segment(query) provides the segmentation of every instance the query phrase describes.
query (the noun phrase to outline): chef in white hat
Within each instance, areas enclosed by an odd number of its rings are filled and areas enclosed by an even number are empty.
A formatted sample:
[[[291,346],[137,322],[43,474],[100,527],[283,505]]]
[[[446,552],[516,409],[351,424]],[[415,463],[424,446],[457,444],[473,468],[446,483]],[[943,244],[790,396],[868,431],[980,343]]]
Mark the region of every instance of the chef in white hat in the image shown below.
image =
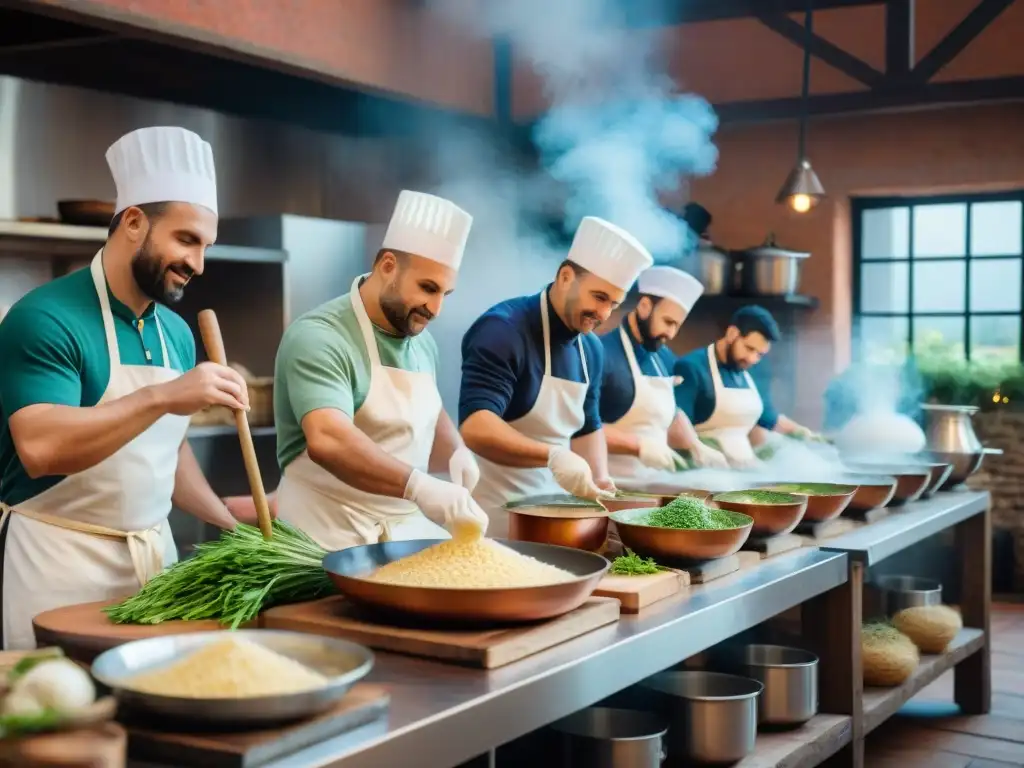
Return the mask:
[[[487,518],[470,496],[479,476],[477,465],[445,411],[436,385],[438,349],[426,326],[441,312],[444,299],[454,290],[473,218],[454,203],[432,195],[402,190],[371,272],[353,280],[351,291],[305,314],[287,328],[278,352],[275,370],[274,406],[279,460],[283,475],[276,498],[279,517],[303,530],[324,547],[333,550],[390,540],[445,538],[459,526],[486,531]],[[451,483],[429,475],[430,466],[450,472]]]
[[[698,466],[728,468],[728,463],[721,453],[703,444],[686,415],[678,409],[675,402],[673,369],[675,358],[666,344],[675,338],[690,311],[703,292],[703,285],[687,272],[668,266],[653,266],[640,274],[638,281],[639,298],[636,305],[625,317],[619,328],[600,337],[605,351],[600,410],[609,452],[609,470],[614,481],[619,482],[648,477],[658,471],[673,471],[684,467],[677,449],[687,451]]]
[[[614,489],[607,472],[607,453],[599,411],[604,349],[594,331],[621,302],[641,271],[653,263],[650,254],[632,235],[603,219],[588,217],[581,222],[565,261],[559,266],[554,281],[538,294],[512,299],[492,307],[473,324],[463,339],[463,372],[459,405],[460,429],[468,447],[480,458],[481,478],[474,495],[491,519],[491,532],[498,537],[507,536],[508,524],[503,505],[518,498],[551,493],[566,493],[594,499]]]
[[[215,526],[233,528],[234,520],[206,482],[185,438],[190,415],[210,405],[248,408],[245,383],[235,371],[208,362],[195,367],[196,346],[188,324],[168,307],[180,299],[190,279],[203,271],[205,249],[216,239],[218,219],[215,173],[211,147],[196,134],[174,126],[136,129],[110,146],[106,156],[118,192],[107,241],[89,267],[44,284],[19,300],[0,324],[0,412],[0,500],[3,511],[3,643],[5,650],[35,647],[32,619],[43,611],[78,603],[128,596],[178,556],[167,520],[172,504]]]

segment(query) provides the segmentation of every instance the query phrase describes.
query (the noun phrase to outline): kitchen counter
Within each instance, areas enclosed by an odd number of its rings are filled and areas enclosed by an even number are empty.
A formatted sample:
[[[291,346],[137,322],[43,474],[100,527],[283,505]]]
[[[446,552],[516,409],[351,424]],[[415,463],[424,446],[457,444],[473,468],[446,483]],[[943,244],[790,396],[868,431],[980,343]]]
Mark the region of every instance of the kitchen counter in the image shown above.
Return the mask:
[[[576,711],[846,582],[847,556],[815,549],[802,549],[705,585],[693,586],[678,596],[655,604],[636,615],[623,615],[618,622],[503,668],[485,671],[381,652],[368,681],[386,686],[392,695],[389,718],[267,765],[351,768],[410,765],[411,755],[417,768],[450,768]]]

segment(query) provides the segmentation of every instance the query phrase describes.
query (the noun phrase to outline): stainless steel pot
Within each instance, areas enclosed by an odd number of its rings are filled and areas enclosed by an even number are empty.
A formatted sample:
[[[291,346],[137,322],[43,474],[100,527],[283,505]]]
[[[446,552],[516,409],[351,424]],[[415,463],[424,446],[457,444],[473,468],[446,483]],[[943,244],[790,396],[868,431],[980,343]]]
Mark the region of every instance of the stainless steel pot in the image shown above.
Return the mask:
[[[649,712],[601,707],[592,707],[580,711],[552,724],[550,728],[562,736],[560,765],[564,768],[659,768],[666,758],[665,739],[668,725],[664,717]]]
[[[764,689],[758,700],[758,720],[760,724],[774,726],[796,726],[810,721],[818,713],[818,657],[809,651],[784,646],[754,644],[743,646],[728,646],[715,652],[712,657],[712,663],[721,670],[744,675],[763,684]]]
[[[719,295],[725,293],[730,283],[732,272],[732,262],[728,254],[715,246],[709,240],[701,239],[699,245],[679,260],[679,268],[697,278],[704,287],[704,295]]]
[[[936,580],[900,575],[878,577],[875,581],[875,586],[880,593],[883,610],[886,616],[891,617],[905,608],[937,605],[941,605],[942,597],[942,584]]]
[[[785,250],[775,246],[770,237],[768,242],[764,245],[733,254],[737,264],[734,289],[742,295],[788,295],[798,292],[800,273],[803,264],[810,254]]]
[[[731,764],[741,760],[754,751],[757,729],[757,700],[764,687],[760,681],[737,676],[703,671],[665,671],[640,682],[639,687],[650,695],[652,707],[667,716],[669,721],[668,754],[671,764],[695,761],[706,764]]]
[[[973,428],[972,417],[979,410],[977,406],[943,405],[926,403],[921,406],[926,418],[926,425],[925,429],[928,448],[933,451],[948,453],[979,453],[984,449]]]

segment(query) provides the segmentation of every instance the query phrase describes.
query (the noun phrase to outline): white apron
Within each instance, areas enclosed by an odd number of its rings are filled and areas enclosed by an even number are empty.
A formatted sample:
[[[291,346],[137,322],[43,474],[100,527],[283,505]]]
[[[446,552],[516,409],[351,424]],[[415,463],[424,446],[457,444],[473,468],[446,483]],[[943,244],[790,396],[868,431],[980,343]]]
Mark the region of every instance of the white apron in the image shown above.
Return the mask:
[[[278,517],[301,529],[327,550],[334,550],[391,540],[451,538],[446,530],[427,519],[411,501],[364,492],[343,482],[311,460],[306,450],[286,467],[277,491]],[[365,400],[354,416],[353,423],[385,452],[416,469],[427,471],[442,403],[433,373],[407,371],[382,365],[372,325],[359,294],[359,285],[365,276],[359,276],[352,283],[351,298],[370,363],[370,385]]]
[[[747,384],[746,388],[724,387],[713,343],[707,350],[710,370],[714,386],[715,402],[714,411],[706,422],[695,426],[698,435],[711,437],[715,439],[730,462],[752,462],[756,458],[748,436],[762,415],[763,403],[755,384],[748,372],[743,372]]]
[[[177,552],[168,522],[180,447],[186,435],[190,417],[166,415],[108,458],[89,469],[69,476],[13,509],[4,508],[3,521],[8,524],[3,561],[3,638],[5,651],[35,648],[32,619],[43,611],[85,602],[112,600],[129,596],[168,565],[177,561]],[[181,374],[171,367],[158,317],[155,313],[164,365],[122,365],[100,252],[91,263],[91,273],[100,304],[109,355],[110,380],[98,404],[108,403],[141,389],[175,379]]]
[[[669,430],[675,418],[677,409],[674,394],[673,379],[662,370],[660,362],[655,355],[653,362],[660,375],[648,376],[641,373],[632,344],[624,328],[620,327],[619,332],[632,375],[634,387],[634,398],[628,412],[612,425],[641,439],[646,438],[667,444]],[[614,481],[634,479],[661,473],[644,465],[638,457],[626,454],[609,454],[609,472]]]
[[[557,378],[551,375],[550,327],[546,289],[541,295],[540,303],[545,361],[544,376],[534,405],[526,415],[507,423],[522,435],[551,446],[569,447],[571,439],[582,427],[585,421],[584,403],[589,385],[589,376],[581,338],[576,338],[582,364],[584,381],[578,382]],[[564,490],[556,482],[550,469],[546,467],[532,468],[509,467],[491,462],[479,456],[480,480],[474,491],[474,498],[489,516],[488,535],[497,538],[505,538],[508,534],[508,513],[501,507],[510,500],[542,494],[565,494]]]

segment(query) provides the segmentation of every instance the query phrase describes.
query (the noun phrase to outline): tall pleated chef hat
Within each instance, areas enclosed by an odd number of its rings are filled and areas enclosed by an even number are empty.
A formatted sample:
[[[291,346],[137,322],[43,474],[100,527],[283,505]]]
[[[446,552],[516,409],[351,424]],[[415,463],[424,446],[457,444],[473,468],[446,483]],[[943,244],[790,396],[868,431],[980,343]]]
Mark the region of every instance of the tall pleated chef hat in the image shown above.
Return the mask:
[[[580,223],[567,256],[569,260],[606,281],[627,292],[641,272],[652,265],[653,259],[647,249],[634,237],[624,230],[602,219],[595,217],[585,217]]]
[[[686,312],[690,311],[704,291],[704,286],[695,278],[689,274],[679,269],[667,266],[653,266],[642,272],[638,279],[638,288],[641,294],[669,299],[683,308]]]
[[[473,217],[451,201],[429,194],[404,189],[399,195],[396,206],[382,243],[381,249],[399,251],[423,257],[458,270],[461,264]]]
[[[194,133],[181,127],[151,127],[135,130],[121,137],[105,153],[117,190],[116,210],[117,214],[129,207],[161,202],[180,202],[203,206],[216,214],[218,212],[215,168],[211,145]]]

